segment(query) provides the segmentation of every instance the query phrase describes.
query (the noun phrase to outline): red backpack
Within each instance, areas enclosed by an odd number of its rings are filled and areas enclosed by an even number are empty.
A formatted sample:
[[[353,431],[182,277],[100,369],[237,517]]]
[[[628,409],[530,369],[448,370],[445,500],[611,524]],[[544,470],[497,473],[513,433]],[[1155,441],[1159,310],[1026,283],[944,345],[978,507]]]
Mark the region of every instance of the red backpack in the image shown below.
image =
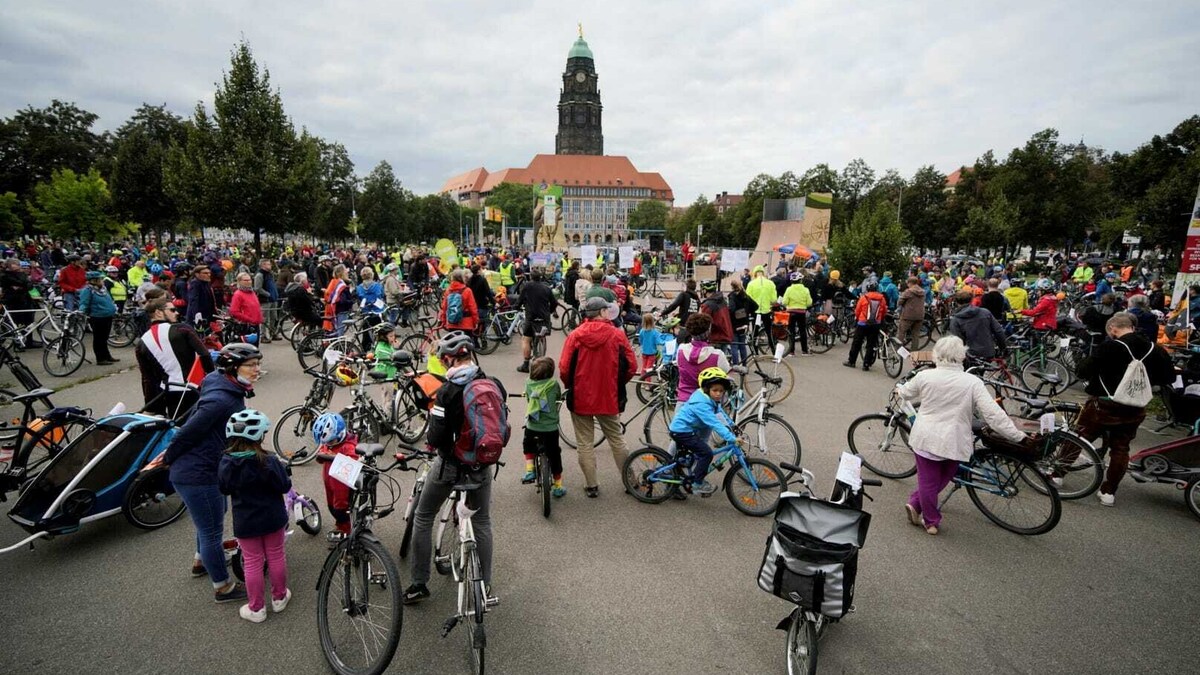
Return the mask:
[[[504,448],[510,437],[506,401],[507,395],[497,381],[491,378],[483,377],[471,381],[463,388],[463,400],[464,418],[461,432],[454,447],[454,457],[460,463],[467,466],[477,466],[492,465],[499,461]]]

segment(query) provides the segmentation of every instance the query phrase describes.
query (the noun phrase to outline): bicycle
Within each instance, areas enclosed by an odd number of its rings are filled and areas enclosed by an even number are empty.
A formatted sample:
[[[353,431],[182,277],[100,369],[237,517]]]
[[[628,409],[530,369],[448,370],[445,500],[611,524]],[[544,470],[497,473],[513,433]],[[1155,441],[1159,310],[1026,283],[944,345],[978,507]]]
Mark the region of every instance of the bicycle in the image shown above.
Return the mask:
[[[46,371],[53,376],[62,377],[68,376],[78,370],[86,359],[86,351],[82,340],[77,336],[83,334],[86,318],[79,312],[71,312],[66,314],[63,334],[56,338],[44,343],[43,354],[43,365]]]
[[[322,652],[332,669],[341,675],[380,674],[389,666],[399,643],[403,617],[401,577],[396,563],[372,530],[374,522],[392,514],[399,487],[392,478],[387,482],[394,498],[391,505],[379,508],[377,493],[381,477],[400,464],[399,460],[384,468],[377,467],[377,459],[384,451],[383,445],[366,443],[356,447],[361,462],[353,462],[359,469],[357,475],[350,479],[351,532],[330,551],[324,563],[317,584],[318,630]]]
[[[23,407],[20,419],[14,422],[0,424],[0,488],[0,502],[6,501],[8,492],[23,489],[42,469],[94,423],[89,410],[77,408],[55,408],[50,401],[50,396],[55,393],[53,389],[37,388],[22,395],[0,389],[4,398]],[[49,411],[39,415],[35,410],[35,405],[41,403]]]
[[[435,317],[418,317],[412,322],[418,330],[402,339],[398,346],[399,350],[406,351],[423,361],[436,347],[442,328]]]
[[[486,355],[494,353],[501,343],[506,345],[511,343],[513,336],[520,332],[525,322],[525,314],[523,310],[512,309],[494,312],[489,322],[476,332],[477,352]]]
[[[316,457],[317,446],[312,434],[312,425],[318,416],[327,410],[333,396],[337,379],[314,368],[304,370],[315,379],[303,403],[286,409],[282,412],[272,434],[273,451],[279,456],[289,461],[296,457],[295,463],[301,465],[309,463]]]
[[[643,437],[646,443],[653,445],[660,442],[665,445],[669,437],[669,424],[673,415],[675,390],[673,386],[668,386],[664,383],[658,383],[647,400],[630,416],[619,421],[621,435],[624,436],[632,423],[644,413],[648,413],[643,426]],[[573,450],[578,447],[573,423],[568,420],[566,424],[560,424],[559,431],[560,439]],[[593,434],[594,442],[593,447],[598,449],[608,440],[603,432],[597,433],[599,426],[598,422],[593,422],[594,426]],[[646,382],[635,386],[647,386]]]
[[[749,397],[743,383],[748,374],[745,366],[734,366],[729,373],[739,375],[739,383],[730,394],[726,407],[734,426],[735,434],[746,439],[747,455],[764,457],[781,467],[786,463],[800,464],[802,453],[801,443],[798,433],[781,415],[771,412],[771,394],[778,384],[767,382],[763,388]],[[791,478],[792,474],[788,472],[787,477]]]
[[[786,630],[786,647],[788,675],[816,675],[819,651],[818,644],[829,626],[840,621],[842,617],[828,616],[816,610],[823,604],[823,598],[812,598],[814,607],[806,607],[798,604],[776,629]],[[861,485],[858,489],[840,480],[835,481],[827,503],[855,511],[862,511],[864,497],[869,498],[863,488],[870,486],[879,487],[882,481],[860,478]],[[781,465],[786,470],[800,474],[801,490],[810,497],[815,497],[811,487],[814,478],[811,473],[797,465]],[[865,536],[865,531],[846,534]],[[851,605],[847,613],[852,613],[855,608]],[[861,547],[851,545],[856,552]]]
[[[939,508],[943,508],[947,501],[960,489],[965,488],[973,504],[990,520],[1004,529],[1022,535],[1038,535],[1051,531],[1059,522],[1061,515],[1061,500],[1057,489],[1034,463],[1016,454],[992,449],[985,446],[976,450],[969,461],[960,463],[958,472],[952,480],[953,488],[941,498]],[[1018,524],[1018,510],[1029,513],[1028,524]],[[1027,500],[1023,495],[1033,496]],[[1025,490],[1022,485],[1032,489]]]
[[[484,483],[462,482],[466,477],[460,476],[459,481],[453,486],[449,497],[440,510],[434,534],[436,545],[434,563],[438,574],[452,576],[458,586],[456,613],[445,621],[442,628],[442,638],[446,637],[461,622],[470,621],[467,638],[472,674],[483,675],[486,669],[486,632],[484,626],[484,616],[489,609],[499,604],[499,598],[490,594],[482,575],[482,568],[471,517],[477,512],[469,507],[470,494],[482,487]],[[496,473],[504,464],[500,461],[496,466]]]
[[[400,435],[399,430],[394,426],[395,418],[383,409],[366,390],[368,384],[364,375],[372,364],[369,360],[359,359],[346,359],[342,362],[356,369],[356,375],[350,385],[352,398],[350,404],[344,407],[339,414],[345,419],[349,432],[357,435],[360,440],[372,443],[380,443],[387,447],[391,445],[391,437]],[[370,379],[374,380],[373,384],[380,385],[397,382],[400,377],[388,378],[382,374],[372,372]]]
[[[724,478],[722,487],[734,508],[746,515],[761,517],[773,512],[782,494],[788,487],[787,479],[780,467],[765,459],[747,457],[738,443],[727,443],[716,450],[706,475],[721,471],[728,465],[733,468]],[[689,451],[683,450],[674,453],[653,445],[647,445],[628,455],[622,467],[622,479],[626,490],[637,500],[645,503],[658,504],[676,496],[681,489],[686,493],[691,493],[690,475],[693,459]]]
[[[538,358],[545,356],[547,348],[547,338],[551,330],[551,326],[546,322],[538,320],[534,320],[532,326],[534,335],[531,339],[531,358]]]

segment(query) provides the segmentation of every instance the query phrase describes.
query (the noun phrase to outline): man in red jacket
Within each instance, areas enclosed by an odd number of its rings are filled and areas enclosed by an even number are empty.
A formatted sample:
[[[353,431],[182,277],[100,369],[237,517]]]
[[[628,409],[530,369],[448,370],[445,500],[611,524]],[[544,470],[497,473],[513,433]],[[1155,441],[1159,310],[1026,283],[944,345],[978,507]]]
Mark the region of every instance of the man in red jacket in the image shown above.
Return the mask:
[[[627,452],[620,425],[620,414],[625,402],[625,385],[636,373],[636,363],[632,349],[623,331],[606,320],[607,303],[602,297],[592,297],[583,304],[581,313],[586,321],[569,334],[560,356],[559,366],[578,446],[579,465],[585,476],[585,493],[590,498],[598,497],[594,444],[595,428],[598,423],[611,448],[618,470],[623,466]]]
[[[84,261],[77,255],[68,256],[68,265],[62,268],[59,273],[59,285],[63,293],[64,310],[71,311],[77,309],[79,292],[86,284],[86,267]]]
[[[1055,330],[1057,326],[1057,308],[1059,295],[1066,295],[1060,292],[1059,294],[1044,293],[1037,303],[1032,309],[1021,310],[1022,315],[1031,317],[1033,328],[1039,330]]]
[[[478,323],[478,309],[476,300],[471,290],[465,283],[465,269],[457,268],[451,272],[451,282],[443,297],[438,317],[440,325],[446,330],[460,330],[473,335]],[[454,317],[448,316],[448,311],[452,302],[460,306],[450,313],[462,314],[458,321],[451,321]]]

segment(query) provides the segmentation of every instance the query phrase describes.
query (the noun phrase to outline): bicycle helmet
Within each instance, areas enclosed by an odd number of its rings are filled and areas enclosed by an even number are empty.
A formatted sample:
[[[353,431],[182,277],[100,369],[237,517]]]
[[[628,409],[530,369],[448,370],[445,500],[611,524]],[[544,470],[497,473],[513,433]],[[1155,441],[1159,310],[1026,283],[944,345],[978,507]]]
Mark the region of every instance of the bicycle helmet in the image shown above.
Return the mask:
[[[161,274],[163,270],[163,266],[158,263],[151,263],[148,267],[148,269],[151,274],[156,276]],[[178,267],[182,268],[185,266],[181,265]]]
[[[217,370],[226,374],[234,372],[236,368],[248,361],[256,359],[262,359],[263,355],[258,348],[250,344],[240,342],[228,344],[220,350],[216,363]]]
[[[452,331],[441,338],[437,345],[437,355],[440,357],[451,356],[457,358],[473,353],[475,350],[474,340],[470,335],[462,331]]]
[[[225,426],[226,439],[241,438],[257,443],[263,439],[270,425],[270,421],[267,415],[260,411],[252,409],[244,409],[231,415]]]
[[[118,267],[111,265],[105,267],[105,272],[109,274],[116,274],[120,271]]]
[[[359,379],[357,373],[354,369],[347,365],[342,364],[335,369],[334,375],[340,386],[353,386],[359,383]]]
[[[376,341],[384,340],[389,334],[395,333],[396,328],[393,324],[385,322],[378,325],[375,330]]]
[[[338,444],[345,440],[347,433],[347,426],[344,418],[339,413],[327,412],[317,417],[312,426],[312,433],[315,442],[322,445]]]
[[[718,282],[710,280],[702,282],[701,287],[705,292],[710,292],[718,290]]]
[[[795,282],[803,280],[803,275],[801,272],[797,271],[789,274],[790,281]]]
[[[707,392],[710,387],[714,384],[722,384],[726,390],[732,389],[732,382],[727,375],[725,371],[718,367],[711,367],[705,369],[698,374],[698,386],[703,390]]]
[[[104,273],[97,271],[88,271],[86,274],[86,280],[90,281],[93,280],[100,279],[104,277]]]

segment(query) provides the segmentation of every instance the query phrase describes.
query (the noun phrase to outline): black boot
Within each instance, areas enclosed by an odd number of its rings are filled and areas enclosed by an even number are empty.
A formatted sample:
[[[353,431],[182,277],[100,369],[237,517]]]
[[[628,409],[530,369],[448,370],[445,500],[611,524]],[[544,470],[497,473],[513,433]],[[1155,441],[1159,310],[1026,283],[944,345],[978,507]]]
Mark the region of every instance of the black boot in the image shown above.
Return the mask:
[[[515,370],[522,373],[528,373],[530,370],[530,360],[526,360]]]

